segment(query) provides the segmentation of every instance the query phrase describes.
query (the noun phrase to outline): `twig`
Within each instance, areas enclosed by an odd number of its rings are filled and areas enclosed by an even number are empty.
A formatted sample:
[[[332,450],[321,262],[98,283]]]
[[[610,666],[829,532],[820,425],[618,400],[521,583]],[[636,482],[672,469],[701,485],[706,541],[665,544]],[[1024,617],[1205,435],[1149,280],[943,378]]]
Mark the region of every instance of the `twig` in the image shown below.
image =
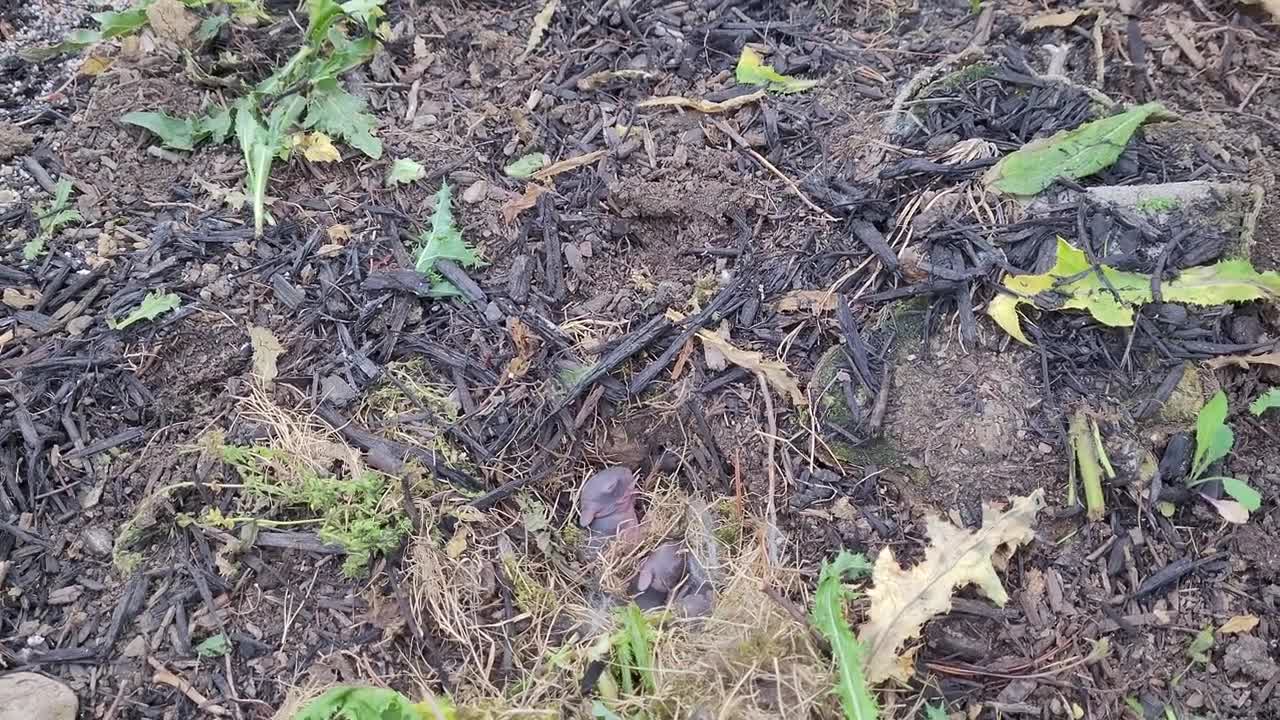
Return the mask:
[[[794,194],[808,207],[818,213],[826,220],[834,222],[838,219],[831,215],[807,197],[797,184],[765,158],[755,151],[741,135],[727,125],[723,120],[715,119],[714,124],[736,143],[746,153],[754,160],[785,183]]]
[[[172,686],[181,692],[201,709],[211,714],[221,716],[229,716],[230,714],[226,709],[214,703],[197,690],[186,680],[172,673],[154,658],[148,656],[147,661],[155,670],[152,681]]]

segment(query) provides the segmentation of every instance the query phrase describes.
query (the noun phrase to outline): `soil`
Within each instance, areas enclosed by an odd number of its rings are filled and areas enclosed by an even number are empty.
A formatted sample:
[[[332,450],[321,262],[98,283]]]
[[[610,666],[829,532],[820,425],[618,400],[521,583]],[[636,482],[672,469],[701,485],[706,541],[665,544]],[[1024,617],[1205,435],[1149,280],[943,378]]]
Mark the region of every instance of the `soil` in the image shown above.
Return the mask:
[[[1196,181],[1253,183],[1264,196],[1248,258],[1258,270],[1280,270],[1278,25],[1260,6],[1213,0],[1084,15],[1070,26],[1022,30],[1039,5],[965,3],[586,2],[562,4],[536,49],[524,55],[538,4],[388,2],[381,49],[342,79],[377,118],[378,159],[339,143],[341,162],[276,161],[268,189],[271,224],[256,238],[236,139],[180,153],[119,118],[138,109],[189,115],[238,98],[231,84],[260,82],[301,40],[288,8],[268,1],[272,21],[229,23],[190,61],[150,30],[91,50],[110,66],[86,75],[78,55],[32,64],[18,50],[92,24],[86,7],[43,27],[35,4],[0,3],[0,69],[13,91],[0,108],[0,672],[43,672],[74,689],[82,718],[200,717],[201,696],[232,718],[285,717],[302,690],[351,682],[512,701],[491,716],[514,717],[535,694],[541,661],[609,624],[549,612],[582,596],[605,618],[621,571],[639,564],[626,535],[603,553],[578,523],[577,490],[588,475],[611,464],[632,467],[640,485],[639,515],[653,533],[684,516],[715,516],[717,539],[760,540],[783,582],[740,591],[705,554],[698,558],[720,605],[765,603],[799,628],[823,564],[845,550],[919,561],[929,515],[975,530],[990,507],[1043,489],[1048,500],[1034,539],[998,570],[1010,600],[1000,608],[972,589],[925,627],[911,682],[879,693],[884,717],[924,717],[924,703],[940,703],[952,717],[1280,717],[1280,553],[1280,414],[1251,415],[1248,403],[1280,382],[1275,365],[1205,360],[1280,352],[1280,309],[1268,301],[1203,308],[1152,304],[1131,328],[1104,327],[1083,313],[1026,310],[1032,348],[1013,341],[984,314],[1005,272],[1045,271],[1059,234],[1134,272],[1213,263],[1233,246],[1203,207],[1181,208],[1147,224],[1082,198],[1081,187]],[[983,193],[979,179],[998,155],[1100,114],[1096,91],[1121,104],[1158,100],[1181,119],[1141,129],[1114,165],[1030,208]],[[387,482],[374,514],[411,528],[351,573],[341,541],[311,526],[317,508],[252,495],[252,482],[217,447],[270,445],[281,453],[271,472]],[[1246,479],[1263,497],[1245,523],[1228,523],[1196,492],[1162,493],[1144,468],[1195,422],[1162,406],[1184,366],[1195,405],[1224,390],[1235,448],[1211,473]],[[406,290],[403,279],[447,181],[461,235],[482,261],[462,268],[476,293],[432,298]],[[777,71],[820,81],[810,92],[773,94],[724,113],[640,106],[655,95],[725,101],[744,93],[733,72],[744,43],[763,48]],[[1115,469],[1100,519],[1068,501],[1069,417],[1078,410],[1095,419]],[[922,93],[910,133],[894,133],[884,120],[913,76],[972,46],[993,69]],[[797,685],[752,675],[744,704],[683,708],[672,717],[786,717]],[[694,325],[787,369],[810,402],[799,408],[780,384],[716,356]],[[503,169],[529,152],[556,162],[599,151],[599,159],[549,179],[535,204],[513,211],[530,184]],[[58,179],[71,180],[79,218],[54,232],[37,258],[23,256]],[[111,326],[155,291],[177,293],[180,309],[118,330]],[[1240,615],[1260,620],[1246,632],[1219,633],[1205,663],[1187,656],[1193,637]],[[570,718],[591,716],[587,676],[544,703]],[[273,379],[263,380],[250,329],[267,329],[282,345]],[[848,306],[785,310],[779,303],[792,292],[829,290]],[[389,187],[386,172],[401,157],[423,165],[421,180]],[[1047,78],[1047,46],[1068,47],[1062,78]],[[808,717],[839,717],[839,706],[815,691]],[[221,633],[234,648],[225,655],[197,649]],[[1176,254],[1165,245],[1185,227],[1194,229]]]

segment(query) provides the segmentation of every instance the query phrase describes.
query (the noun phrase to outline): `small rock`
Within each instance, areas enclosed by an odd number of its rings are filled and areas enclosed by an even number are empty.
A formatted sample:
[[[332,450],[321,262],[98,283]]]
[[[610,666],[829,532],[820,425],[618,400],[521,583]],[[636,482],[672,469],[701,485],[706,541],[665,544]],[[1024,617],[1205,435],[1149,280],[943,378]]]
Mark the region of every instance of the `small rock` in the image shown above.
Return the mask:
[[[122,649],[122,656],[133,658],[139,658],[147,655],[149,648],[145,638],[141,635],[137,635]]]
[[[16,156],[25,153],[30,150],[33,144],[33,138],[20,128],[10,123],[0,121],[0,161],[7,161]]]
[[[83,591],[83,587],[79,585],[71,585],[53,590],[48,594],[47,605],[64,605],[72,603],[76,601]]]
[[[74,692],[61,682],[35,673],[19,672],[0,676],[0,720],[75,720],[78,712],[78,700]]]
[[[1038,451],[1043,455],[1048,455],[1052,453],[1052,448],[1047,444],[1042,442],[1038,444]]]
[[[1242,673],[1258,682],[1267,682],[1280,670],[1280,666],[1270,658],[1267,641],[1255,636],[1242,636],[1226,650],[1223,663],[1230,674]]]
[[[484,180],[480,180],[468,186],[463,192],[462,197],[463,201],[469,204],[475,204],[480,202],[485,199],[488,193],[488,183]]]
[[[340,408],[345,406],[355,399],[358,393],[352,386],[340,377],[335,375],[328,375],[321,382],[322,397],[326,400]]]
[[[80,335],[90,327],[91,327],[94,321],[94,317],[90,315],[81,315],[68,321],[66,328],[69,335],[74,336]]]
[[[84,546],[90,553],[99,557],[108,557],[112,554],[114,540],[111,532],[105,528],[101,527],[89,527],[82,534],[82,539]]]

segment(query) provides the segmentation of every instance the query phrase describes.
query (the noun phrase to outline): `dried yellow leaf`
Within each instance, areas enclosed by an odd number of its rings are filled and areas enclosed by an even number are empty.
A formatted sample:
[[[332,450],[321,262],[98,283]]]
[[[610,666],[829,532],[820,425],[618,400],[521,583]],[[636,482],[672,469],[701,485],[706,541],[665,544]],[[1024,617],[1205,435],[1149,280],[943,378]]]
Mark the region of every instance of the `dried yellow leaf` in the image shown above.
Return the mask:
[[[248,333],[250,337],[253,354],[253,375],[264,385],[270,385],[278,373],[278,357],[284,353],[284,349],[279,341],[269,329],[257,326],[250,326]]]
[[[797,380],[783,363],[765,359],[761,353],[737,348],[725,338],[712,331],[699,330],[698,335],[707,350],[713,348],[735,365],[763,375],[766,381],[796,406],[806,405],[806,400]],[[672,319],[679,320],[677,315]],[[673,317],[669,311],[668,316]]]
[[[683,107],[705,113],[719,113],[733,110],[758,101],[767,96],[765,89],[750,93],[738,96],[719,102],[714,102],[696,98],[690,98],[682,96],[665,96],[652,98],[639,103],[637,107]]]
[[[1237,615],[1232,617],[1218,629],[1218,633],[1223,634],[1247,633],[1254,629],[1259,623],[1259,618],[1253,615],[1247,614],[1245,615]]]
[[[452,559],[457,559],[464,553],[467,547],[467,539],[471,532],[470,528],[466,523],[458,526],[450,539],[445,546],[445,552],[448,557]]]
[[[834,310],[836,306],[837,294],[826,290],[796,290],[785,293],[775,304],[775,308],[781,312],[793,312],[804,310],[820,313]]]
[[[328,135],[320,132],[300,133],[294,136],[294,146],[303,152],[304,157],[310,162],[335,162],[341,160],[341,155],[334,145]]]
[[[1077,9],[1059,12],[1044,13],[1031,18],[1024,22],[1021,28],[1022,33],[1039,29],[1068,27],[1083,17],[1094,14],[1094,10],[1081,10]]]
[[[529,178],[540,181],[548,179],[560,174],[594,162],[606,154],[606,150],[597,150],[560,161],[544,167],[540,170],[531,174]]]
[[[1030,495],[1013,499],[1010,508],[1002,512],[991,504],[983,505],[983,527],[975,531],[958,528],[935,516],[927,517],[926,528],[930,543],[922,562],[907,570],[901,568],[889,547],[882,549],[874,567],[871,587],[866,594],[872,602],[867,621],[860,627],[859,638],[868,650],[868,681],[877,683],[892,678],[906,682],[912,675],[914,650],[899,655],[899,650],[906,641],[917,636],[926,621],[950,609],[954,591],[975,584],[980,592],[1000,607],[1009,599],[996,573],[996,563],[1005,561],[1015,548],[1033,539],[1036,515],[1044,506],[1044,490],[1037,490]]]
[[[540,44],[551,22],[559,4],[559,0],[548,0],[536,16],[527,41],[526,47],[520,59],[527,58]]]
[[[80,75],[89,76],[96,76],[101,74],[111,67],[114,62],[114,58],[99,56],[94,55],[86,58],[80,66],[78,71]]]

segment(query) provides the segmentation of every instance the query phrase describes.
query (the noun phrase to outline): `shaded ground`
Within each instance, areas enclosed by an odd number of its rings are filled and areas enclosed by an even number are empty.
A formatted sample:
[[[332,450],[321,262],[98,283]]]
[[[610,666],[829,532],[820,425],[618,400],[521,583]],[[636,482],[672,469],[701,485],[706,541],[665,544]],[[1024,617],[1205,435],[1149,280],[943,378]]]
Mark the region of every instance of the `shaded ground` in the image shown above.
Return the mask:
[[[149,151],[154,139],[117,119],[133,109],[191,112],[226,92],[188,78],[176,54],[123,55],[97,77],[74,76],[76,61],[37,67],[11,56],[0,61],[25,88],[0,110],[29,140],[2,154],[0,278],[7,290],[0,325],[0,664],[63,678],[82,698],[82,717],[198,717],[191,695],[154,679],[160,668],[180,676],[235,717],[270,718],[294,688],[356,680],[558,710],[577,700],[586,665],[577,655],[550,692],[530,678],[552,651],[592,636],[591,612],[559,614],[570,598],[607,619],[607,592],[638,560],[617,547],[601,562],[584,549],[573,494],[584,477],[608,464],[638,469],[653,540],[675,532],[681,516],[711,517],[723,548],[747,548],[773,497],[783,540],[749,561],[770,568],[769,583],[712,573],[721,606],[768,606],[781,624],[806,603],[821,561],[842,549],[919,558],[926,513],[975,528],[983,504],[1045,488],[1051,504],[1035,541],[1003,574],[1012,602],[999,609],[971,594],[927,629],[912,686],[885,694],[886,716],[913,717],[925,698],[968,716],[1122,717],[1125,699],[1212,717],[1276,717],[1280,432],[1275,416],[1252,417],[1245,405],[1278,379],[1275,367],[1206,369],[1209,356],[1276,351],[1276,306],[1207,309],[1177,323],[1152,315],[1146,331],[1102,328],[1076,314],[1043,313],[1034,325],[1041,352],[1013,343],[981,313],[1002,270],[980,260],[987,242],[1016,270],[1038,269],[1058,233],[1077,239],[1077,200],[1034,219],[975,198],[971,184],[990,160],[926,167],[960,142],[981,137],[1003,152],[1087,118],[1088,95],[1008,78],[939,97],[921,132],[901,138],[883,130],[894,97],[916,72],[978,41],[1010,76],[1037,78],[1048,69],[1043,44],[1070,45],[1065,74],[1120,101],[1160,99],[1198,129],[1186,136],[1153,128],[1089,186],[1201,180],[1254,182],[1267,193],[1250,253],[1258,269],[1280,268],[1274,166],[1280,142],[1274,23],[1229,3],[1158,4],[1130,22],[1112,10],[1096,56],[1090,17],[1067,29],[1019,31],[1034,9],[1015,4],[974,15],[966,2],[923,6],[767,3],[588,4],[557,14],[539,51],[519,61],[537,6],[388,4],[392,35],[372,62],[347,79],[376,113],[386,153],[377,162],[347,150],[340,164],[277,163],[270,186],[275,225],[255,241],[248,212],[224,202],[244,181],[239,149],[230,144],[177,155]],[[1229,525],[1193,496],[1166,519],[1133,482],[1108,487],[1108,515],[1094,524],[1066,503],[1066,413],[1083,402],[1099,415],[1119,465],[1127,442],[1158,452],[1190,421],[1143,418],[1142,405],[1185,360],[1203,390],[1226,389],[1238,443],[1223,472],[1249,479],[1265,499],[1246,525]],[[413,520],[411,537],[349,578],[341,551],[304,526],[246,530],[197,521],[207,512],[272,514],[235,489],[245,478],[210,446],[272,443],[307,459],[305,472],[354,481],[386,458],[347,422],[389,441],[399,467],[377,509]],[[470,272],[484,297],[429,300],[378,286],[379,273],[406,266],[441,181],[455,186],[460,229],[488,263]],[[791,644],[762,648],[798,678],[727,652],[716,669],[746,699],[724,712],[750,718],[838,713]],[[821,80],[813,92],[765,99],[724,115],[636,107],[649,96],[733,97],[733,63],[745,42],[767,47],[778,70]],[[745,370],[721,364],[662,318],[671,309],[787,365],[802,380],[813,408],[799,413]],[[603,159],[558,177],[537,205],[508,220],[502,212],[527,186],[502,171],[516,157],[540,149],[557,161],[601,149]],[[62,230],[35,262],[21,248],[38,224],[29,203],[46,201],[32,163],[52,179],[73,178],[82,221]],[[253,29],[231,26],[218,41],[257,80],[298,31],[285,22]],[[851,341],[836,312],[778,308],[792,290],[837,290],[867,345],[869,379],[832,349]],[[1263,619],[1250,634],[1220,636],[1208,664],[1191,663],[1185,649],[1200,629],[1246,613]],[[274,387],[254,384],[249,326],[268,328],[284,346]],[[156,288],[179,294],[181,310],[119,332],[106,326]],[[391,159],[417,158],[428,177],[392,190],[382,183]],[[902,262],[890,271],[862,238],[868,224]],[[887,383],[880,438],[862,446],[878,393]],[[235,650],[202,658],[194,646],[222,632]],[[1205,561],[1153,588],[1143,584],[1182,559]],[[645,69],[652,78],[586,82],[608,69]],[[0,4],[9,25],[30,23],[31,10]],[[1111,655],[1082,664],[1101,637]],[[136,542],[119,542],[126,528],[146,526]],[[1140,33],[1145,69],[1130,62]]]

